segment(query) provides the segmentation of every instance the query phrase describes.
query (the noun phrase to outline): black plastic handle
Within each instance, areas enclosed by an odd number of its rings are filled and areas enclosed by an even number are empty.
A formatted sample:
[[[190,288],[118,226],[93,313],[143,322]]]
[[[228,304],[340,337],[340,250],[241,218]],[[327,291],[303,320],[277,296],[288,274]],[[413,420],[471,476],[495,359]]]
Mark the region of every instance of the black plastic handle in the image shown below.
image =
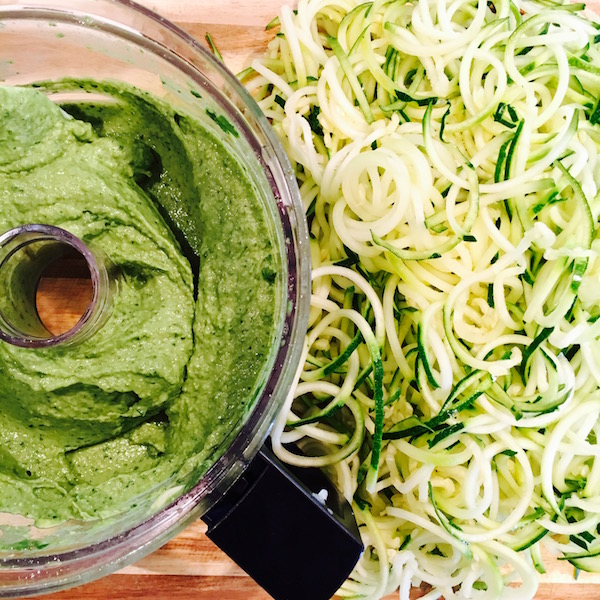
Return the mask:
[[[265,445],[236,484],[202,517],[208,526],[207,536],[227,554],[276,600],[326,600],[332,597],[353,569],[364,549],[350,505],[321,471],[313,468],[305,469],[284,466]]]

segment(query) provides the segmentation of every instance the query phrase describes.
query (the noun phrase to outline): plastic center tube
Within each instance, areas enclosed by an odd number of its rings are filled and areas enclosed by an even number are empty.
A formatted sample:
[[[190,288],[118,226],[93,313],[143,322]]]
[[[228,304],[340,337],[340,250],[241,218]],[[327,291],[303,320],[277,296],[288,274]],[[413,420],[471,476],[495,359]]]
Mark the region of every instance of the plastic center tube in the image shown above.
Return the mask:
[[[113,283],[107,269],[108,261],[103,253],[86,245],[82,240],[62,228],[43,224],[26,224],[10,230],[0,236],[0,339],[13,345],[30,348],[41,348],[64,344],[74,344],[87,339],[104,324],[109,315],[112,304]],[[68,331],[56,335],[49,331],[38,314],[37,305],[37,290],[41,277],[50,265],[59,265],[64,258],[85,259],[92,288],[91,299],[77,323]]]

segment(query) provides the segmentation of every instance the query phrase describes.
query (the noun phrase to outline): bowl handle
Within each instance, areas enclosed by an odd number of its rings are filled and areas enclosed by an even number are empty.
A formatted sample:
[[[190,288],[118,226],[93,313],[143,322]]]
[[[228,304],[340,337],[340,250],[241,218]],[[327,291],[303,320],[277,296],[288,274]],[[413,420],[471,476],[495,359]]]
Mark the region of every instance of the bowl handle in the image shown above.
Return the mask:
[[[207,536],[243,569],[276,600],[326,600],[332,597],[351,572],[364,549],[351,507],[342,495],[319,469],[284,466],[265,445],[241,477],[203,517],[208,527]]]

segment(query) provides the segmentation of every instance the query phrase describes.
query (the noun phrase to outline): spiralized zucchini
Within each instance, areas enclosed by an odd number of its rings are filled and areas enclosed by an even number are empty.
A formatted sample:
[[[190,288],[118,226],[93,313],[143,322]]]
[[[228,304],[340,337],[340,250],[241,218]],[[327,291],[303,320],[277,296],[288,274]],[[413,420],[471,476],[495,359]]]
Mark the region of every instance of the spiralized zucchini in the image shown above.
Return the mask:
[[[583,6],[542,0],[373,0],[299,0],[297,12],[283,6],[268,52],[241,75],[278,133],[294,166],[309,223],[314,271],[311,319],[298,384],[271,435],[276,453],[291,464],[328,467],[355,510],[367,550],[339,595],[379,598],[396,589],[407,600],[412,585],[430,588],[427,598],[533,598],[543,566],[540,550],[542,544],[580,569],[600,570],[600,199],[600,37],[597,24],[582,14]]]

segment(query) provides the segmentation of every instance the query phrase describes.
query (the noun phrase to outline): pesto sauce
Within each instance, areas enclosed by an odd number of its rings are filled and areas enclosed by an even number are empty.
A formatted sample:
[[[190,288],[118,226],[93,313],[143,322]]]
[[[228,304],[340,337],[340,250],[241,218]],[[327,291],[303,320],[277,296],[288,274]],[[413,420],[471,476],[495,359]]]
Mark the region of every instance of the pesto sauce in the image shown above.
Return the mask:
[[[275,331],[280,265],[274,239],[256,190],[246,171],[213,132],[193,117],[178,113],[157,98],[122,85],[79,82],[80,89],[105,93],[112,101],[58,106],[37,90],[0,86],[0,233],[23,223],[44,223],[62,227],[105,252],[115,267],[117,287],[110,318],[98,332],[80,345],[31,350],[0,343],[0,510],[34,518],[40,525],[108,516],[121,510],[138,495],[154,490],[156,494],[178,483],[190,488],[223,450],[223,444],[239,429],[260,388]]]

